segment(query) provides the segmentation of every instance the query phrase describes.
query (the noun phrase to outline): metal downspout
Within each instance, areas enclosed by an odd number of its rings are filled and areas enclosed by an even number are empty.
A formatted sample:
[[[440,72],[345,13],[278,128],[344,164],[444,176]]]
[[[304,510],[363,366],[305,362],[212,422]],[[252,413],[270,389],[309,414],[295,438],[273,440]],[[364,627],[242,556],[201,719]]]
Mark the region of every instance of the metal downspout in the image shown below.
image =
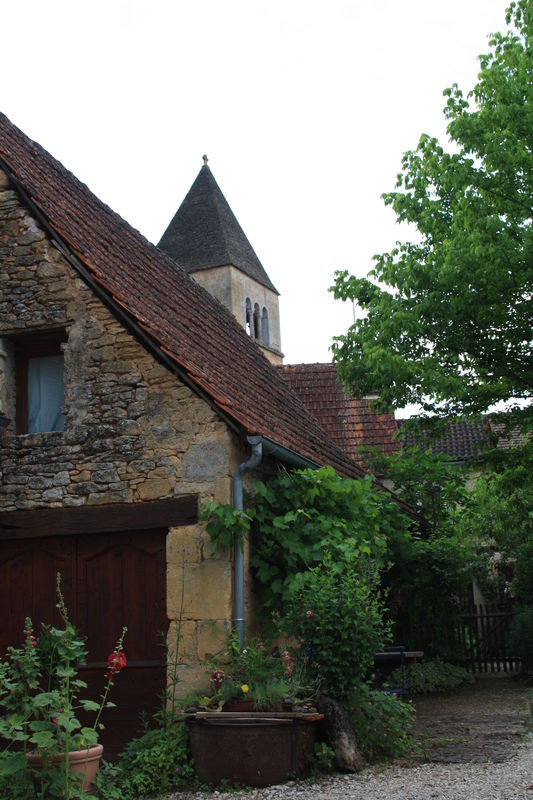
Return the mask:
[[[234,617],[233,624],[238,633],[241,649],[244,643],[244,554],[236,540],[234,546]],[[258,466],[262,459],[262,441],[260,436],[250,436],[246,438],[252,449],[252,453],[250,458],[238,465],[233,478],[233,507],[243,511],[243,477],[245,472]]]

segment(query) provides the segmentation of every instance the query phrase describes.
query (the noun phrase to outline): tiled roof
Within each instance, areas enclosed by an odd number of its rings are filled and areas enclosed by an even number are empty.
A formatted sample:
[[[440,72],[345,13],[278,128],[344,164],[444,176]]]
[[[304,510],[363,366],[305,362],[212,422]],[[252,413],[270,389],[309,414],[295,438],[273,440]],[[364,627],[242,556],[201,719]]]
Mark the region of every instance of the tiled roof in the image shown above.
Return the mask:
[[[505,432],[503,424],[499,423],[488,415],[479,420],[470,420],[464,419],[447,423],[446,430],[431,443],[431,451],[435,456],[440,454],[457,461],[473,459],[483,451],[495,446],[499,449],[509,450],[509,448],[523,445],[527,435],[520,432],[518,428]],[[431,441],[427,434],[419,434],[415,436],[404,429],[401,433],[401,438],[406,446],[413,446],[419,442],[426,446]],[[398,424],[401,430],[403,420],[398,420]]]
[[[123,311],[147,336],[147,346],[171,359],[191,384],[210,398],[215,407],[246,433],[262,435],[318,464],[330,464],[343,475],[360,477],[364,472],[341,453],[235,319],[219,302],[196,283],[169,258],[93,195],[91,191],[40,146],[29,139],[0,113],[0,158],[44,219],[43,223],[63,241],[87,270],[89,278],[102,289],[111,309]]]
[[[431,452],[435,455],[443,455],[456,460],[466,460],[476,457],[480,451],[486,448],[489,443],[490,432],[487,418],[480,421],[462,420],[447,423],[446,429],[431,445]],[[426,434],[417,434],[415,438],[412,433],[404,430],[401,435],[406,447],[418,445],[427,446],[430,440]],[[402,428],[402,419],[397,422]]]
[[[286,365],[278,367],[284,378],[324,429],[330,436],[335,445],[353,459],[362,464],[364,459],[360,449],[378,448],[383,454],[390,454],[398,450],[398,444],[395,440],[397,424],[392,414],[377,413],[368,399],[355,399],[345,392],[343,384],[338,380],[336,365],[322,363]]]
[[[158,246],[181,266],[185,271],[190,272],[228,265],[232,265],[272,291],[278,293],[268,276],[218,185],[209,167],[205,163],[192,186],[163,235]]]

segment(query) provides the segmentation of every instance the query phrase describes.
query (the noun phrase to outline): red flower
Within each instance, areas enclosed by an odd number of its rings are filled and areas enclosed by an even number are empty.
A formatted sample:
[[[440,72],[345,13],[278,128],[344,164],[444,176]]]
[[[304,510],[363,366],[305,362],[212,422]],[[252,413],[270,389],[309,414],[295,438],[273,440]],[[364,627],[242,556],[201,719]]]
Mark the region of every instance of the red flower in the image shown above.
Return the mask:
[[[210,679],[216,691],[220,689],[222,685],[224,677],[224,672],[220,669],[213,669],[211,673],[211,677]]]
[[[108,669],[106,673],[106,678],[110,679],[115,675],[113,674],[120,672],[127,664],[127,660],[125,654],[120,651],[111,653],[108,657],[107,665]]]
[[[307,619],[313,618],[314,614],[312,610],[308,610],[305,615]]]

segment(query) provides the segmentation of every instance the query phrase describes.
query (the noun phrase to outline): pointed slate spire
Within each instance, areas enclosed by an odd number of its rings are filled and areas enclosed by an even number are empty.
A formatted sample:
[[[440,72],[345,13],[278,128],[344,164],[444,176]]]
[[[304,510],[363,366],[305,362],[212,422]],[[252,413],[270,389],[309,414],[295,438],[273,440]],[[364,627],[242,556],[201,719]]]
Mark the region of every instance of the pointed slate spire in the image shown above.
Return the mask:
[[[188,273],[220,266],[232,265],[265,287],[278,294],[221,191],[207,163],[207,156],[203,156],[204,164],[187,195],[158,243],[158,247],[177,262]]]

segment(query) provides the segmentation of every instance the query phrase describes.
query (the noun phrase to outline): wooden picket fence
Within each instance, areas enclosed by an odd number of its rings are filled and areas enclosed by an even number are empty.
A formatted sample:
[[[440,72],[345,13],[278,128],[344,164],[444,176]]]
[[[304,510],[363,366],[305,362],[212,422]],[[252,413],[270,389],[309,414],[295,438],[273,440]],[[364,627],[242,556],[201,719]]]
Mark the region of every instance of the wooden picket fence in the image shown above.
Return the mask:
[[[518,672],[520,668],[520,660],[509,651],[509,629],[512,612],[491,606],[473,605],[461,612],[457,633],[457,638],[461,659],[467,668],[474,672]]]

